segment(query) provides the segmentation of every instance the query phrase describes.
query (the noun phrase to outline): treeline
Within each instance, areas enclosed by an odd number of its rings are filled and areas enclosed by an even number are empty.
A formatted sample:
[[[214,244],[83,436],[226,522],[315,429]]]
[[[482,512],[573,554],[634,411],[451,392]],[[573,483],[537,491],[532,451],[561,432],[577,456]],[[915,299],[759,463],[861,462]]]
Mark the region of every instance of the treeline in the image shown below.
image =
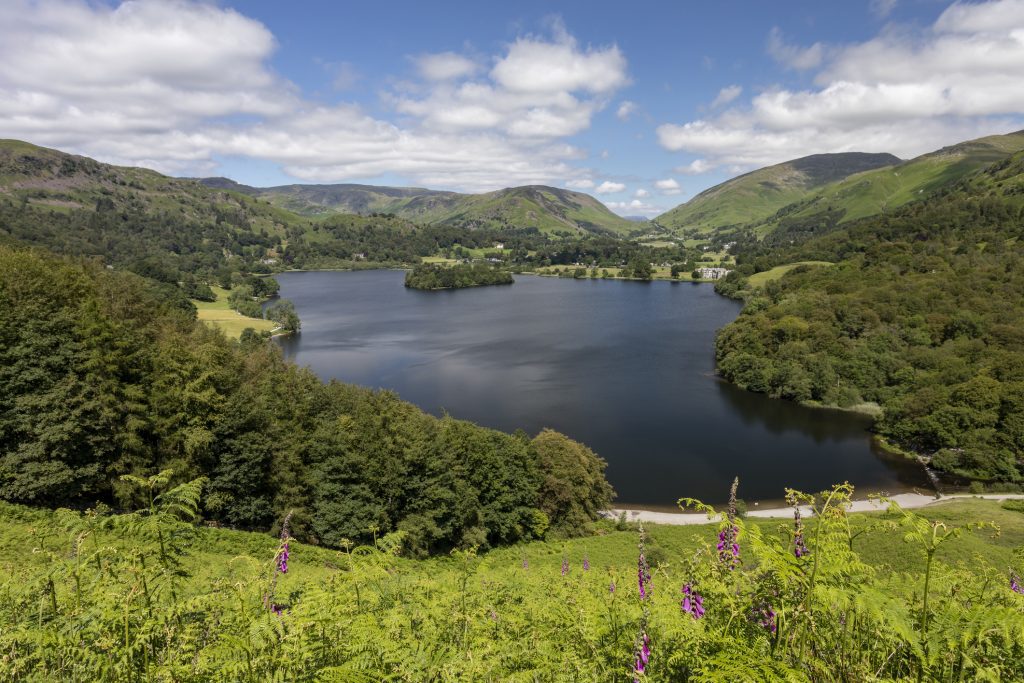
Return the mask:
[[[872,402],[884,409],[876,430],[907,450],[929,455],[937,468],[966,477],[997,482],[1024,483],[1024,201],[1024,157],[1018,156],[936,197],[901,208],[893,214],[864,219],[796,245],[741,252],[741,268],[720,285],[720,291],[748,300],[741,316],[720,332],[716,346],[720,374],[741,386],[778,397],[844,407]],[[750,288],[743,274],[769,265],[802,260],[837,261],[835,267],[799,268],[760,289]]]
[[[434,264],[419,264],[406,273],[404,284],[409,288],[429,290],[462,288],[491,285],[513,284],[514,280],[510,272],[483,264],[455,264],[450,266]]]
[[[0,448],[0,499],[37,505],[82,507],[101,502],[128,508],[138,503],[120,481],[121,475],[172,469],[180,480],[207,477],[201,512],[207,519],[240,528],[265,529],[290,511],[296,536],[330,546],[395,530],[407,531],[408,548],[419,554],[463,546],[483,547],[543,536],[551,529],[561,534],[579,534],[612,497],[601,460],[585,447],[551,431],[531,439],[521,433],[510,435],[449,418],[436,419],[388,392],[376,392],[335,382],[323,384],[309,371],[287,363],[272,344],[232,342],[195,321],[195,310],[170,289],[126,272],[0,247]]]

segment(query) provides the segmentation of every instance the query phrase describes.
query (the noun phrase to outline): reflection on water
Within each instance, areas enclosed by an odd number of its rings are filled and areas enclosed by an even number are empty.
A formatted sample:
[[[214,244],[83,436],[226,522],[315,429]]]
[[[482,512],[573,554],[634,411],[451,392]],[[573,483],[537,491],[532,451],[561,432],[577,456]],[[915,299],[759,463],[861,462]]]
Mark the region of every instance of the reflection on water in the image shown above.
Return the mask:
[[[682,495],[720,501],[734,475],[741,477],[741,495],[749,501],[781,498],[785,486],[815,491],[848,479],[865,490],[894,492],[928,483],[917,465],[889,457],[873,448],[864,416],[834,411],[813,410],[740,390],[714,377],[713,333],[736,316],[740,305],[715,294],[709,285],[562,280],[521,275],[514,286],[425,293],[403,288],[401,271],[288,273],[278,276],[283,296],[294,300],[303,323],[300,336],[280,340],[286,355],[323,377],[393,390],[433,414],[444,413],[507,431],[521,428],[532,434],[549,426],[589,445],[609,462],[608,475],[624,505],[669,506]]]

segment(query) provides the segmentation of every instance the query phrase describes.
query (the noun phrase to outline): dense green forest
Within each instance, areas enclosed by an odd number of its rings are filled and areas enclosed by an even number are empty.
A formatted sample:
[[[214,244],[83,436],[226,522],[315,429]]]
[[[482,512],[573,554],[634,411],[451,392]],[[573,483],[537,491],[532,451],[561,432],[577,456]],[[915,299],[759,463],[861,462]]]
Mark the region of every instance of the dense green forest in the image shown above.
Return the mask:
[[[1024,481],[1024,158],[1020,153],[927,200],[907,205],[894,212],[838,226],[832,222],[792,225],[772,239],[738,246],[740,268],[719,285],[719,291],[747,299],[741,317],[720,332],[716,347],[720,374],[741,386],[778,397],[851,408],[870,401],[884,411],[876,430],[904,448],[931,456],[934,467],[965,477],[1015,484]],[[751,287],[744,276],[779,264],[807,260],[835,262],[834,267],[800,267],[763,287]]]
[[[480,286],[513,284],[513,277],[509,271],[482,264],[456,264],[452,265],[420,264],[407,272],[404,281],[406,287],[417,289],[431,290],[461,288]]]
[[[586,448],[555,432],[510,435],[449,418],[435,419],[388,392],[376,392],[335,382],[324,385],[310,372],[285,362],[277,348],[254,339],[234,343],[195,321],[195,310],[177,288],[93,264],[0,247],[0,387],[0,497],[8,501],[50,506],[133,505],[139,502],[119,477],[172,469],[177,480],[207,477],[201,508],[205,518],[239,528],[266,529],[292,509],[292,530],[298,538],[331,546],[397,530],[406,532],[407,551],[423,554],[458,547],[488,547],[530,538],[581,533],[611,499],[602,461]]]
[[[602,681],[795,681],[1018,681],[1024,679],[1024,518],[1018,501],[957,501],[929,507],[920,514],[893,506],[889,512],[869,515],[848,513],[849,487],[840,486],[813,498],[790,491],[790,502],[814,507],[789,520],[746,519],[726,514],[718,524],[682,527],[601,522],[598,534],[557,542],[534,541],[477,555],[471,548],[429,560],[404,559],[405,532],[378,536],[374,542],[333,550],[299,543],[286,531],[292,519],[284,518],[280,538],[198,525],[206,483],[197,480],[174,487],[165,474],[121,481],[126,493],[140,502],[131,513],[49,511],[0,503],[0,538],[6,551],[0,558],[0,670],[8,681],[247,681]]]

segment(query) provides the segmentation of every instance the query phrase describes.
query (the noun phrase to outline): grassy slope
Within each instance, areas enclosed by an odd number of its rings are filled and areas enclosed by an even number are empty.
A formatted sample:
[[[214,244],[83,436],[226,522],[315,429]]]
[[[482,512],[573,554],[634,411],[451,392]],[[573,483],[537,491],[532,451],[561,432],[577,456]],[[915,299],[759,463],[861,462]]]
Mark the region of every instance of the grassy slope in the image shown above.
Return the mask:
[[[1024,130],[1006,135],[987,137],[961,143],[912,159],[894,167],[861,173],[825,187],[790,215],[796,218],[811,215],[829,208],[844,210],[843,220],[847,221],[881,213],[926,196],[994,162],[1002,160],[1024,148]]]
[[[781,208],[806,197],[808,193],[831,182],[858,172],[898,163],[898,159],[890,155],[880,155],[851,153],[815,155],[760,169],[732,179],[702,192],[691,200],[654,219],[660,224],[672,229],[695,228],[704,233],[726,226],[743,224],[768,218]]]
[[[483,556],[485,571],[491,581],[510,579],[526,558],[532,570],[553,573],[558,572],[563,555],[569,558],[574,572],[585,555],[595,568],[626,578],[636,573],[636,530],[617,531],[611,523],[601,522],[598,535],[564,541],[536,542],[495,550]],[[957,526],[979,521],[995,522],[1000,528],[998,536],[987,530],[965,535],[943,546],[936,557],[944,562],[980,568],[979,562],[1002,571],[1011,561],[1013,549],[1024,545],[1024,513],[1003,509],[998,502],[976,499],[960,499],[917,511],[928,518]],[[208,591],[214,579],[230,578],[235,571],[248,571],[253,563],[264,563],[272,559],[277,540],[268,534],[201,528],[199,540],[185,565],[192,574],[187,590],[190,594]],[[4,547],[46,549],[66,556],[69,540],[52,511],[0,503],[0,534]],[[670,568],[716,538],[718,525],[678,526],[647,524],[651,559],[661,560]],[[886,570],[918,572],[923,564],[915,549],[903,542],[902,532],[876,531],[857,537],[855,548],[865,562]],[[297,590],[307,583],[322,581],[341,565],[341,552],[292,542],[291,572],[281,580],[284,590]],[[398,580],[428,579],[454,590],[456,567],[452,560],[443,557],[427,560],[401,560]],[[46,552],[25,552],[0,555],[0,572],[7,577],[33,565],[42,567],[47,561]],[[765,535],[785,535],[793,524],[789,519],[758,520],[747,518],[747,524],[757,524]],[[855,531],[884,519],[897,519],[887,513],[851,514],[851,522]],[[122,541],[107,531],[94,540],[101,545],[124,546]]]
[[[306,221],[302,217],[239,192],[210,188],[196,181],[169,177],[148,169],[116,166],[15,140],[0,140],[0,192],[10,196],[27,198],[31,203],[56,208],[93,210],[99,200],[108,199],[118,206],[139,203],[146,211],[170,213],[201,221],[215,221],[218,211],[226,212],[242,209],[248,215],[252,232],[264,230],[273,235],[284,235],[286,227]]]
[[[221,329],[230,338],[238,339],[245,328],[252,328],[257,332],[271,331],[277,326],[272,321],[244,316],[229,307],[227,299],[228,291],[216,286],[211,288],[217,296],[217,300],[213,302],[208,302],[192,300],[197,310],[199,320]]]
[[[760,287],[771,281],[777,280],[790,271],[800,266],[827,266],[834,265],[830,262],[824,261],[802,261],[778,266],[769,270],[752,275],[748,278],[748,282],[751,286]]]

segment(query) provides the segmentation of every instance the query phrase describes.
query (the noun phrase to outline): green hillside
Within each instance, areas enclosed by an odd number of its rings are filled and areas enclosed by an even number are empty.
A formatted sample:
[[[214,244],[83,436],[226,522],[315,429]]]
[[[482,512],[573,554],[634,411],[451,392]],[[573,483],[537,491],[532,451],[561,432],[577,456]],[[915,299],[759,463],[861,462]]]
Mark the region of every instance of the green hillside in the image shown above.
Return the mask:
[[[291,234],[293,238],[308,219],[237,192],[213,189],[194,181],[168,177],[148,169],[115,166],[18,141],[4,140],[0,142],[0,242],[41,247],[63,254],[97,258],[109,264],[130,269],[163,282],[174,283],[196,276],[204,280],[230,276],[231,271],[267,271],[264,261],[279,261]]]
[[[470,228],[536,228],[546,233],[588,234],[593,233],[628,234],[641,228],[635,222],[612,213],[604,204],[587,194],[548,186],[526,186],[510,188],[479,194],[465,194],[414,188],[401,188],[353,184],[291,185],[266,188],[256,188],[239,184],[225,178],[208,178],[201,181],[211,187],[234,190],[252,196],[263,198],[277,206],[308,216],[319,216],[343,213],[361,214],[388,213],[420,223]]]
[[[849,221],[868,216],[885,213],[909,202],[924,198],[989,165],[1024,149],[1024,130],[1009,134],[986,137],[953,145],[896,165],[856,175],[824,187],[812,197],[805,198],[802,204],[786,214],[788,220],[798,220],[825,212],[839,212],[843,221]]]
[[[841,153],[813,155],[764,168],[737,177],[702,192],[689,201],[654,219],[660,224],[671,229],[693,231],[698,234],[710,232],[720,228],[744,224],[769,218],[782,207],[805,198],[809,192],[854,174],[897,164],[901,161],[891,154]]]

